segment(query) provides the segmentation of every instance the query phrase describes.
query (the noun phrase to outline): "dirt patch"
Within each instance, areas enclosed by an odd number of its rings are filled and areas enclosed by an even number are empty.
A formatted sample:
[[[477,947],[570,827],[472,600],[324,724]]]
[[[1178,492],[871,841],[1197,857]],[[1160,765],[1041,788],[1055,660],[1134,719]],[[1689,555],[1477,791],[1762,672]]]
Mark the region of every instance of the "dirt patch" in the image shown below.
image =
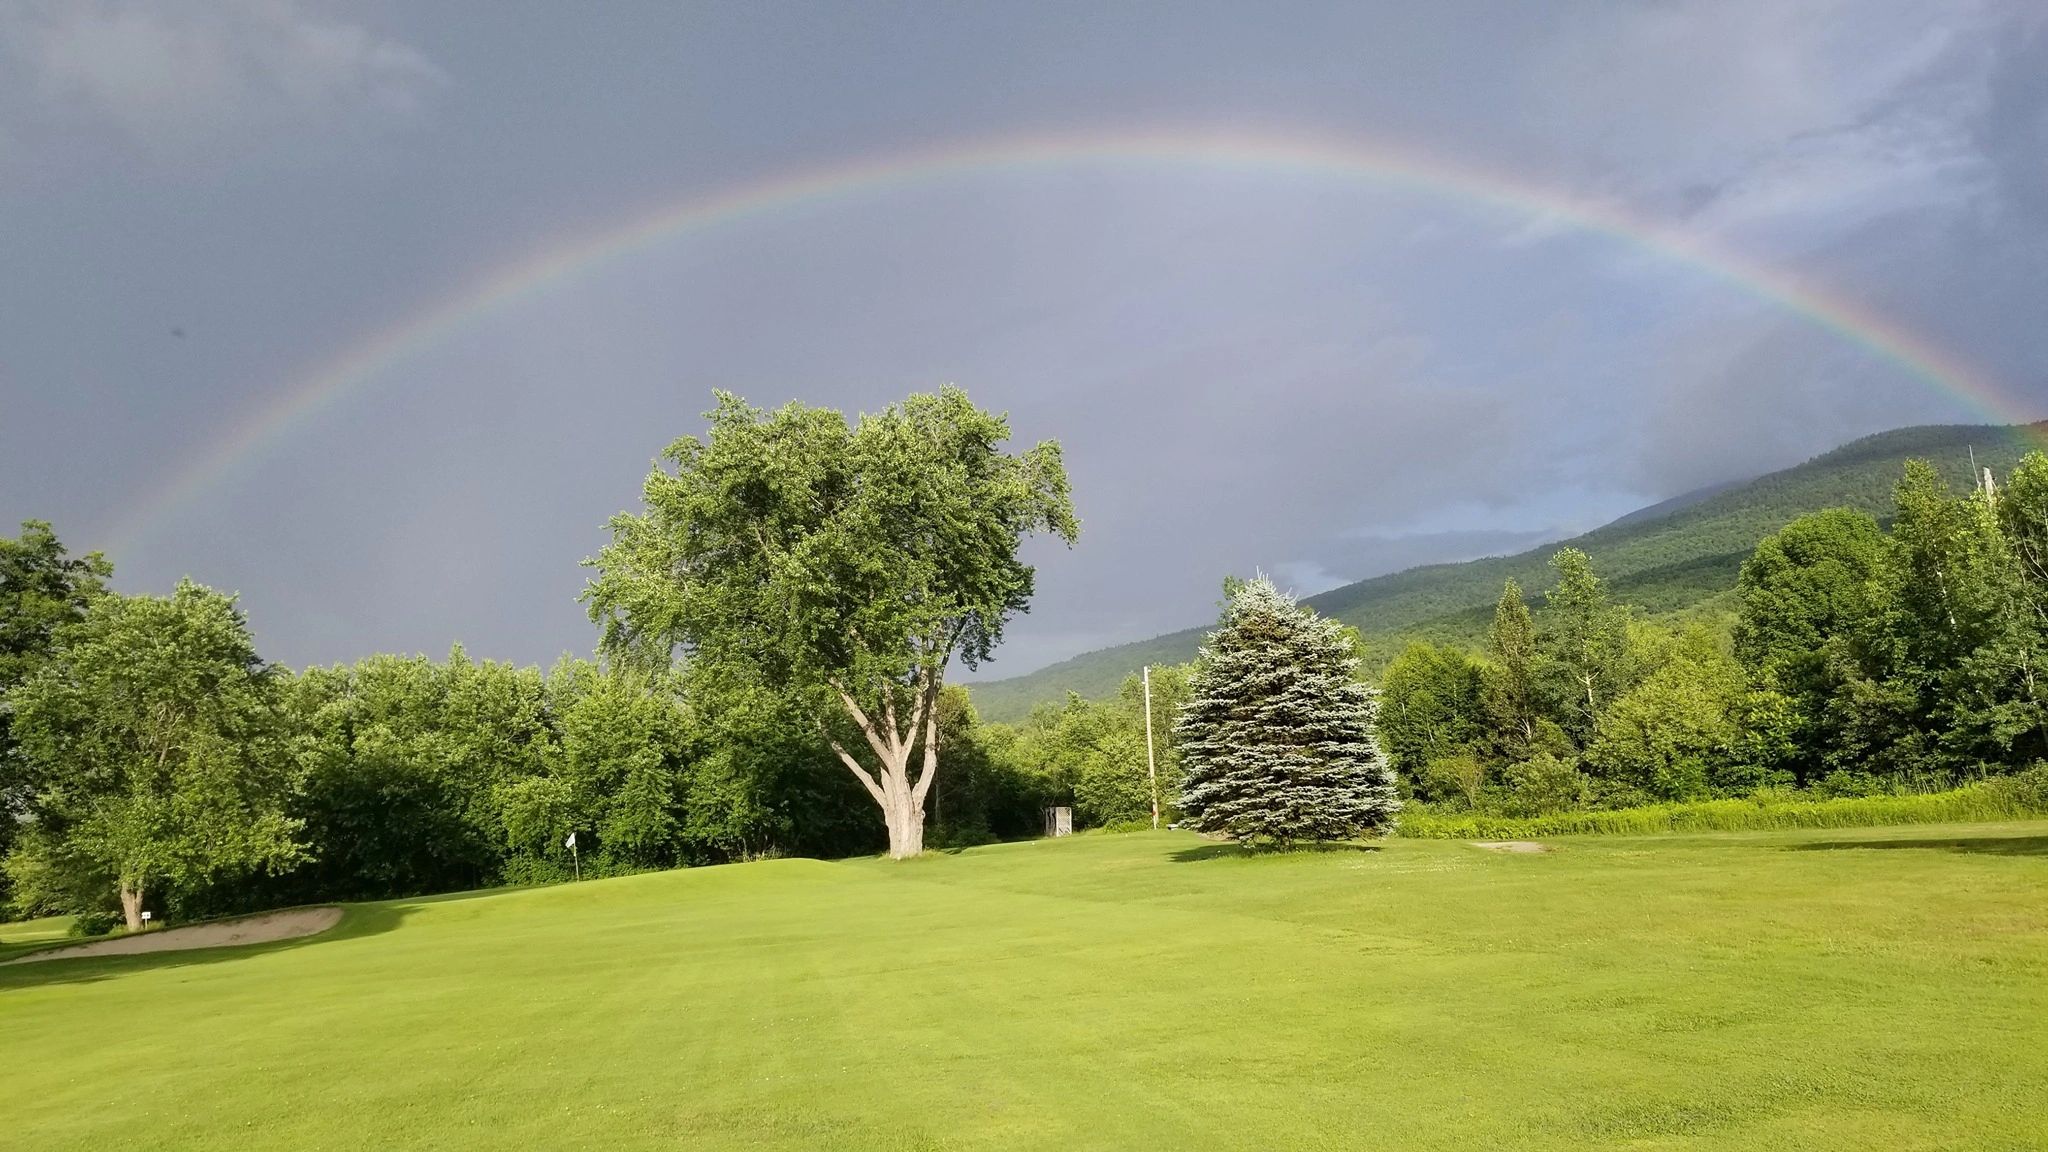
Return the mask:
[[[1488,851],[1508,853],[1543,853],[1552,850],[1547,846],[1536,842],[1524,841],[1473,841],[1472,846]]]
[[[343,911],[335,906],[271,912],[232,920],[181,927],[50,949],[5,962],[15,964],[70,958],[137,954],[265,943],[313,935],[333,927],[341,918]]]

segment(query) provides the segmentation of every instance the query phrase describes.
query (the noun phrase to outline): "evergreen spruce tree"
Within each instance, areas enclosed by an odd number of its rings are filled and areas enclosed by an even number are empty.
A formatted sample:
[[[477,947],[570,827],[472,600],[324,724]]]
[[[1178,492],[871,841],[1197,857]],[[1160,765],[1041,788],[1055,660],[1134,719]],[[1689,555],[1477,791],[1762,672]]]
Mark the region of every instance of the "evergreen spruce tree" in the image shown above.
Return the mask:
[[[1347,839],[1385,830],[1399,807],[1395,780],[1375,737],[1376,694],[1351,676],[1356,660],[1340,626],[1296,604],[1263,577],[1231,586],[1220,629],[1208,636],[1175,726],[1184,780],[1181,807],[1192,827],[1242,841],[1277,844]]]

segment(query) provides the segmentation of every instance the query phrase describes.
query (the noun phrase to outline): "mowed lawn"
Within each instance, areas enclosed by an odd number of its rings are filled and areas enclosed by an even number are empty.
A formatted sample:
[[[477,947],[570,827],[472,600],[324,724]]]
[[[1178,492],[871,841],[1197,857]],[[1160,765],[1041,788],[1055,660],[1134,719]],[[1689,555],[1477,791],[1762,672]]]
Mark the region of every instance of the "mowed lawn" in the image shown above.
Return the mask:
[[[28,952],[38,950],[50,944],[67,942],[72,916],[54,916],[30,920],[0,923],[0,961]]]
[[[1497,854],[1453,841],[1254,857],[1180,833],[1077,837],[891,863],[782,861],[357,907],[330,935],[252,949],[0,967],[0,1145],[9,1148],[1121,1148],[1538,1149],[1543,1148],[2048,1149],[2048,823],[1558,841],[1548,854]]]

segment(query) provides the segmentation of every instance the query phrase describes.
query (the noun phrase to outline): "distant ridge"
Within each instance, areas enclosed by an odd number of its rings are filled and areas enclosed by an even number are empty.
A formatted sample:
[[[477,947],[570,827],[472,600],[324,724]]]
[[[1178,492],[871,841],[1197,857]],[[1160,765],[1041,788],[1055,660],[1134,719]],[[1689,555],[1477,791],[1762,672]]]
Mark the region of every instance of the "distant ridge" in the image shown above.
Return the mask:
[[[1930,459],[1958,488],[1972,482],[1969,459],[2002,472],[2009,470],[2048,430],[2048,422],[2028,426],[1950,425],[1911,427],[1864,437],[1789,468],[1744,481],[1714,486],[1645,507],[1585,534],[1506,556],[1413,568],[1332,589],[1305,600],[1320,611],[1357,627],[1367,637],[1370,663],[1382,664],[1409,638],[1471,642],[1478,640],[1505,579],[1520,581],[1534,605],[1549,582],[1547,559],[1558,548],[1572,546],[1587,551],[1618,597],[1658,615],[1725,610],[1740,566],[1761,538],[1799,516],[1828,507],[1851,507],[1885,518],[1891,510],[1891,490],[1908,458]],[[973,699],[984,720],[1018,721],[1037,703],[1060,700],[1070,691],[1089,697],[1107,696],[1143,664],[1191,660],[1210,624],[1079,655],[1024,675],[969,685]]]

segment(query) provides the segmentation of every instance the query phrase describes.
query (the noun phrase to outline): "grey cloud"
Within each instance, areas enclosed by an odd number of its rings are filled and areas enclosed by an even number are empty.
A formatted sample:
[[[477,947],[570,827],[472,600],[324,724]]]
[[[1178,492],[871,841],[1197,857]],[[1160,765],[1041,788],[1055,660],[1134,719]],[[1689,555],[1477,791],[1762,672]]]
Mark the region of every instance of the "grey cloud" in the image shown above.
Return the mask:
[[[1531,75],[1531,115],[1581,141],[1572,160],[1581,175],[1709,232],[1738,234],[1768,228],[1778,242],[1845,230],[1912,203],[1940,202],[1949,193],[1952,173],[1974,159],[1967,135],[1981,89],[1981,58],[2003,29],[1997,4],[1951,3],[1941,20],[1928,20],[1927,5],[1907,0],[1820,0],[1796,5],[1770,0],[1682,0],[1676,3],[1582,10],[1558,27],[1540,65]]]
[[[2033,214],[2044,226],[2048,226],[2048,15],[2038,13],[2031,19],[2016,19],[2003,39],[1988,81],[1990,98],[1977,135],[1995,170],[2000,190],[2010,207]]]
[[[62,0],[0,10],[0,48],[19,73],[11,99],[28,104],[60,128],[80,121],[111,127],[147,151],[171,153],[282,126],[320,126],[356,115],[409,114],[448,77],[419,50],[347,22],[322,19],[289,0],[238,0],[209,4]]]
[[[1155,4],[909,7],[448,4],[15,6],[0,17],[0,160],[33,177],[0,186],[0,521],[45,515],[84,548],[258,409],[493,270],[645,212],[782,173],[1018,132],[1132,134],[1170,124],[1387,141],[1692,229],[1860,302],[2013,392],[2042,395],[2048,340],[2041,290],[2041,43],[2032,4],[1741,0],[1535,5],[1287,2],[1254,12]],[[1473,203],[1424,182],[1361,183],[1272,167],[1023,166],[807,201],[659,243],[551,282],[447,330],[281,433],[189,503],[163,511],[115,556],[122,588],[159,589],[183,573],[243,592],[266,652],[295,664],[466,642],[478,653],[541,661],[590,646],[578,568],[667,439],[697,429],[712,387],[862,410],[949,380],[1012,416],[1019,440],[1063,440],[1086,529],[1076,550],[1034,545],[1040,593],[991,673],[1210,619],[1221,574],[1262,568],[1308,587],[1417,563],[1522,547],[1703,484],[1782,465],[1876,427],[1983,416],[1818,327],[1687,266],[1555,215]],[[167,94],[158,64],[190,58],[202,83]],[[195,170],[161,162],[188,153],[224,160]]]

